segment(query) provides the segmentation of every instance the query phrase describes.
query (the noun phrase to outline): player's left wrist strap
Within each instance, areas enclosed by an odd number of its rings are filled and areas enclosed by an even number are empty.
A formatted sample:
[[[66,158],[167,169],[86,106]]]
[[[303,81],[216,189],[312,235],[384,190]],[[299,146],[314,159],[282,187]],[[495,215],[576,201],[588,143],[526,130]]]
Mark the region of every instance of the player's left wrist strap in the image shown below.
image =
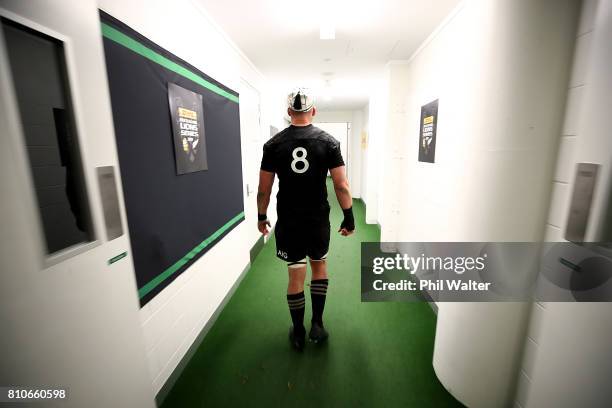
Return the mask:
[[[353,215],[353,211],[352,206],[346,209],[342,209],[344,217],[346,218],[351,217],[352,219]]]
[[[258,214],[258,221],[266,221],[267,219],[267,215],[265,214]]]

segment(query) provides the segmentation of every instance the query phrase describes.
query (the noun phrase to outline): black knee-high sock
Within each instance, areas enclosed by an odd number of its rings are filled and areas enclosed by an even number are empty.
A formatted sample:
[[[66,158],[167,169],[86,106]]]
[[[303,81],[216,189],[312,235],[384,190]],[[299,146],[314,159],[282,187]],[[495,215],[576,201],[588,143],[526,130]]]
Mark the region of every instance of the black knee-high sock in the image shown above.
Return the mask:
[[[328,279],[321,279],[317,280],[312,280],[310,285],[311,289],[312,311],[312,322],[323,326],[322,318],[325,304],[326,296],[328,285]]]
[[[302,292],[295,294],[287,294],[287,300],[295,332],[298,333],[306,331],[303,324],[304,319],[305,305],[305,298],[303,290]]]

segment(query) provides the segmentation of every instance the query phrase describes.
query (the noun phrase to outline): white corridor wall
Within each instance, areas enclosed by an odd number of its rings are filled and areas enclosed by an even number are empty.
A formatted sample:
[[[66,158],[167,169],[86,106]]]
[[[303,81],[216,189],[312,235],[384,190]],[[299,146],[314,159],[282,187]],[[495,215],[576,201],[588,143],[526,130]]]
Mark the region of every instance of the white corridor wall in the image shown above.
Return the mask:
[[[609,113],[612,105],[612,50],[609,45],[612,34],[612,0],[584,0],[574,55],[574,67],[570,81],[567,105],[556,169],[553,179],[554,189],[547,226],[547,241],[563,241],[576,164],[582,162],[601,164],[586,240],[595,242],[600,241],[609,242],[610,237],[603,234],[604,226],[610,230],[609,219],[611,209],[612,157],[611,117]],[[533,305],[516,398],[516,408],[537,408],[544,407],[567,408],[579,406],[598,408],[609,407],[612,402],[612,389],[609,382],[612,377],[612,352],[610,346],[612,335],[612,311],[609,303],[576,303],[540,302]]]
[[[231,232],[140,310],[140,315],[153,391],[158,393],[189,348],[249,264],[249,251],[258,236],[255,230],[255,194],[246,195],[246,180],[254,180],[250,172],[259,170],[253,168],[258,159],[257,139],[264,143],[270,124],[282,129],[282,112],[276,112],[279,108],[270,102],[279,99],[269,93],[265,79],[215,23],[197,1],[185,0],[168,1],[164,0],[99,0],[100,8],[122,21],[151,40],[237,92],[245,88],[241,81],[249,82],[259,97],[260,109],[252,100],[252,94],[247,98],[248,112],[242,106],[240,113],[248,123],[255,123],[251,118],[259,116],[258,129],[243,130],[242,141],[242,163],[235,163],[242,166],[245,183],[244,196],[246,220]],[[184,38],[201,39],[195,43]]]
[[[395,237],[406,242],[453,241],[537,241],[542,239],[551,190],[551,180],[561,127],[579,3],[573,0],[464,0],[408,61],[389,65],[380,91],[370,99],[369,110],[370,145],[367,157],[367,219],[381,222],[382,237]],[[511,404],[526,321],[528,304],[501,304],[440,303],[433,365],[440,380],[454,396],[470,407],[501,407]],[[436,163],[418,163],[418,148],[420,107],[439,98]],[[396,220],[394,200],[399,200],[400,221],[397,232],[388,220]]]

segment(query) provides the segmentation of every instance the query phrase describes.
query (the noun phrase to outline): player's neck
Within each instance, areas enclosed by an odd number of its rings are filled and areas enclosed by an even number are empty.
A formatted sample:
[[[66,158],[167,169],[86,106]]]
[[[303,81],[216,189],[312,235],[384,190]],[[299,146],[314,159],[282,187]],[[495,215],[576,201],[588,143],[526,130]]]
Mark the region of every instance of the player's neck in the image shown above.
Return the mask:
[[[313,123],[309,120],[298,120],[292,119],[291,124],[293,126],[299,127],[303,127],[311,125]]]

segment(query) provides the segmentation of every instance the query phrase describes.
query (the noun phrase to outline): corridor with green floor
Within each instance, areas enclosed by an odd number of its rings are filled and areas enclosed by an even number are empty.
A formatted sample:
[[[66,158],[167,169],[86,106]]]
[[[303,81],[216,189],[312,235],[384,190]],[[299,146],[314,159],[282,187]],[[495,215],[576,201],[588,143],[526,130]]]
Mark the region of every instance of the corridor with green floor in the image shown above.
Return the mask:
[[[302,353],[292,350],[287,335],[291,322],[286,300],[287,268],[275,255],[275,243],[273,237],[266,243],[242,281],[163,402],[162,408],[275,406],[286,407],[462,407],[444,388],[437,379],[432,364],[436,317],[428,303],[362,303],[360,299],[360,243],[381,240],[378,226],[365,224],[365,206],[361,200],[353,200],[357,232],[349,237],[342,237],[336,230],[341,221],[342,214],[332,187],[328,182],[332,234],[328,261],[329,285],[324,320],[330,335],[328,342],[318,345],[309,342]],[[306,286],[306,321],[308,330],[311,313],[309,290]]]

